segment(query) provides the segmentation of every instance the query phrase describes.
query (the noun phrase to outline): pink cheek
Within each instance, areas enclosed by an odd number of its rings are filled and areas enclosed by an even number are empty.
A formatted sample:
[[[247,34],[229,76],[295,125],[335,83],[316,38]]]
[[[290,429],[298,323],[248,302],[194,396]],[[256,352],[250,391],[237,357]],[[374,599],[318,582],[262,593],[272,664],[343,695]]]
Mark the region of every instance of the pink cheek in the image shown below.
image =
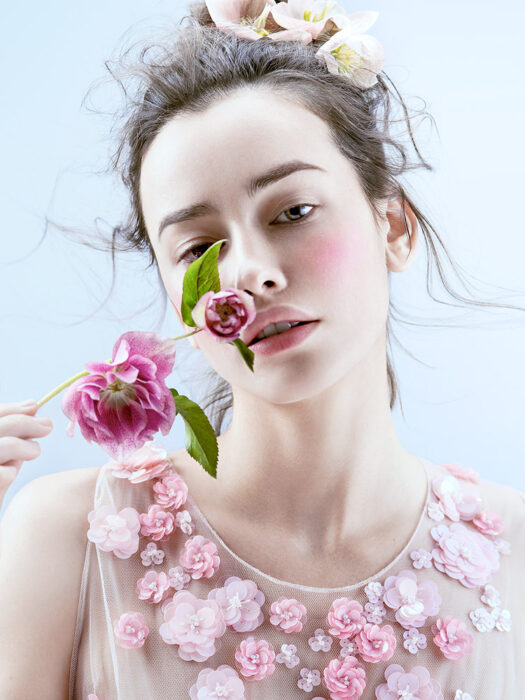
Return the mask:
[[[362,266],[363,254],[362,246],[356,238],[345,231],[340,236],[332,234],[323,237],[322,233],[315,241],[311,241],[299,248],[295,255],[295,260],[309,276],[318,276],[324,279],[331,278],[339,279],[341,275],[346,275],[350,272],[357,270]]]

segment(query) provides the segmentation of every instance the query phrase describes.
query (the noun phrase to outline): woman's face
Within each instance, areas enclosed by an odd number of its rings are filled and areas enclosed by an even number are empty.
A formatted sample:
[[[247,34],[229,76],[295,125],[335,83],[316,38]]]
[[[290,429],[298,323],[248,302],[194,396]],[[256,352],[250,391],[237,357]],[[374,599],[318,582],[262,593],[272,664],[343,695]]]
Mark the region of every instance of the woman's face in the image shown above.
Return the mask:
[[[353,166],[332,143],[327,123],[302,106],[262,88],[243,88],[200,113],[176,116],[161,129],[143,158],[140,187],[144,218],[165,288],[180,320],[183,276],[189,264],[217,240],[224,239],[218,260],[221,288],[234,287],[251,292],[257,312],[282,304],[293,306],[319,322],[316,329],[300,344],[269,356],[255,355],[254,373],[249,370],[235,345],[216,341],[203,330],[189,340],[203,352],[210,365],[236,389],[257,395],[275,403],[288,403],[316,395],[341,379],[375,357],[379,364],[377,371],[386,372],[385,351],[388,304],[388,269],[402,271],[409,250],[404,232],[391,230],[386,215],[377,227]],[[296,161],[315,167],[299,168],[279,180],[264,180],[255,192],[246,189],[249,182],[277,166]],[[191,218],[159,228],[169,214],[206,202]]]

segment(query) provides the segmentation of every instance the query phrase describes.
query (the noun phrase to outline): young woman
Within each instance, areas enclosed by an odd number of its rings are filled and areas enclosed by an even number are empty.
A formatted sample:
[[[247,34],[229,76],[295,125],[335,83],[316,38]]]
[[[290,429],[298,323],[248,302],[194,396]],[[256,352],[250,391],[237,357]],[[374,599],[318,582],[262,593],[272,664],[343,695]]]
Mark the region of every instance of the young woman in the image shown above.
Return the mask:
[[[149,250],[179,319],[183,277],[188,265],[216,241],[224,239],[219,258],[221,286],[242,289],[253,297],[258,317],[241,334],[256,356],[256,370],[250,373],[239,352],[203,333],[189,339],[232,391],[232,423],[219,436],[218,479],[211,478],[183,449],[171,455],[150,444],[128,461],[44,477],[17,493],[1,525],[1,697],[50,699],[149,700],[164,698],[409,698],[422,700],[523,699],[524,687],[520,554],[524,541],[524,496],[518,490],[486,481],[457,463],[437,464],[406,451],[395,433],[391,411],[396,399],[396,382],[387,352],[390,274],[403,272],[413,263],[421,236],[438,236],[396,179],[409,167],[404,148],[388,134],[391,92],[382,76],[366,87],[330,70],[314,55],[327,35],[305,38],[301,29],[276,41],[223,31],[212,18],[216,3],[194,7],[192,19],[162,59],[142,64],[143,85],[126,122],[115,162],[131,192],[132,214],[120,233],[129,244]],[[3,436],[11,425],[29,431],[35,410],[3,405]],[[31,441],[11,440],[2,453],[3,464],[16,471]],[[388,158],[388,149],[396,150],[402,161]],[[272,324],[302,322],[297,329]]]

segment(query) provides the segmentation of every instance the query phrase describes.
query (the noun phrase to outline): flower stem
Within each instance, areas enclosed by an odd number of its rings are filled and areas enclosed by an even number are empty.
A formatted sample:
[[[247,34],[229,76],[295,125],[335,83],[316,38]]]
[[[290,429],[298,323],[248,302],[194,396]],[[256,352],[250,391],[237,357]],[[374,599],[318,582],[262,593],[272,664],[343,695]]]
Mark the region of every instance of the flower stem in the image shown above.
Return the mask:
[[[68,386],[81,377],[90,373],[87,371],[82,371],[67,380],[58,386],[46,395],[41,399],[37,401],[37,405],[40,407]]]
[[[183,338],[188,337],[197,333],[204,329],[201,328],[197,328],[197,329],[186,334],[172,338],[172,340],[176,341]]]

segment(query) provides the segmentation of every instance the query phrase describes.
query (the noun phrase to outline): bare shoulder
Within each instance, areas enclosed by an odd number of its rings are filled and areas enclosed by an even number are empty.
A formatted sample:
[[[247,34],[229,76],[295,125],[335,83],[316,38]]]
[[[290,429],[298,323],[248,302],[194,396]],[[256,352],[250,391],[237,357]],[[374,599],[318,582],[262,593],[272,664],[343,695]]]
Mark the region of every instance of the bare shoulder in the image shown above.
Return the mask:
[[[69,671],[89,525],[87,516],[92,507],[96,483],[101,467],[90,467],[45,475],[34,479],[17,492],[7,507],[0,524],[0,628],[8,632],[0,637],[0,656],[5,663],[0,664],[0,697],[38,697],[42,700],[67,698]]]

